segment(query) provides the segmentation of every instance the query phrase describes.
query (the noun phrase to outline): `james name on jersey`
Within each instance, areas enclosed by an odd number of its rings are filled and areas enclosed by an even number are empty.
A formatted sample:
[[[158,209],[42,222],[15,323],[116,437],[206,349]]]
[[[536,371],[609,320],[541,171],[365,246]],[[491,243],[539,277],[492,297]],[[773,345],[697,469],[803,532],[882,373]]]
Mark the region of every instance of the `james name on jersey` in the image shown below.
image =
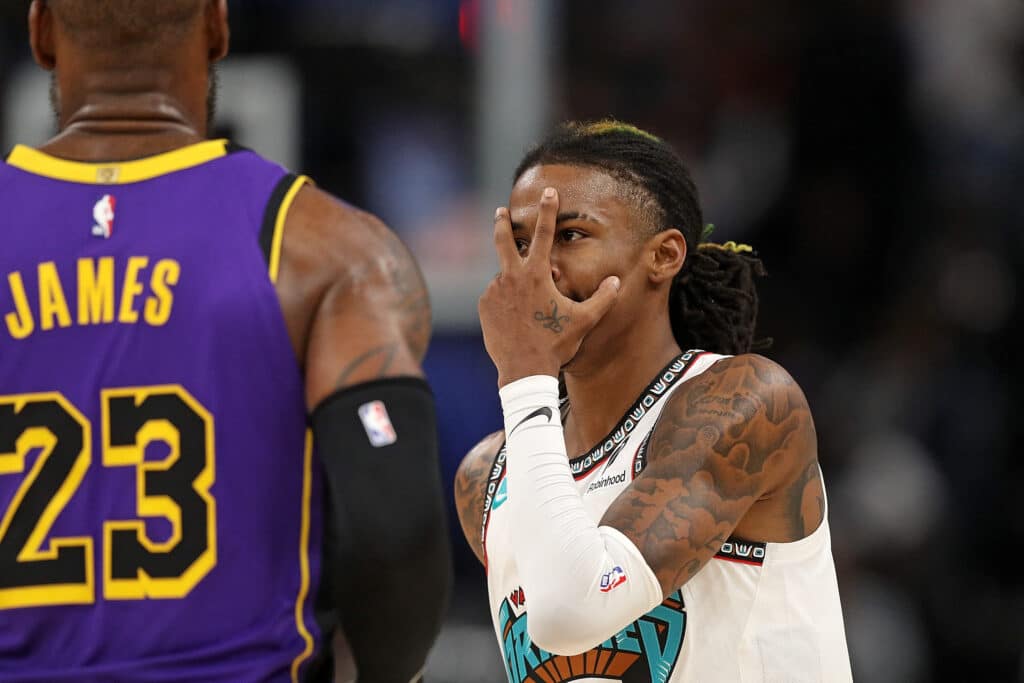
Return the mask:
[[[78,258],[73,275],[66,274],[63,281],[55,263],[51,261],[37,264],[34,282],[27,282],[20,271],[10,272],[5,278],[13,310],[3,311],[6,330],[13,339],[24,340],[36,332],[76,326],[104,325],[114,323],[134,325],[141,321],[153,327],[164,326],[170,318],[174,302],[174,289],[180,281],[181,265],[173,259],[161,259],[152,264],[147,256],[132,256],[122,259],[108,256],[97,258]]]

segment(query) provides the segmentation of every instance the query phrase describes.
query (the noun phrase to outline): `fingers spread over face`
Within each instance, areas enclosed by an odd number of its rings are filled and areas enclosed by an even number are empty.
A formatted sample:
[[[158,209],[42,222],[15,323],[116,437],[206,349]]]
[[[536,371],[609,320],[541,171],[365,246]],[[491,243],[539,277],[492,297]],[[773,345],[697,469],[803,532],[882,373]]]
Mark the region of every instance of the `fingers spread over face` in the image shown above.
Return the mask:
[[[601,284],[591,297],[577,305],[577,312],[581,313],[586,327],[591,328],[599,322],[611,309],[617,301],[621,284],[620,279],[616,276],[609,276],[603,280]]]
[[[550,187],[545,189],[542,195],[539,207],[536,227],[531,242],[527,261],[532,264],[536,264],[545,269],[550,268],[550,255],[554,238],[559,203],[557,191]]]
[[[495,214],[494,237],[495,245],[502,273],[509,273],[512,269],[520,266],[521,260],[513,235],[510,216],[507,208],[499,207]]]

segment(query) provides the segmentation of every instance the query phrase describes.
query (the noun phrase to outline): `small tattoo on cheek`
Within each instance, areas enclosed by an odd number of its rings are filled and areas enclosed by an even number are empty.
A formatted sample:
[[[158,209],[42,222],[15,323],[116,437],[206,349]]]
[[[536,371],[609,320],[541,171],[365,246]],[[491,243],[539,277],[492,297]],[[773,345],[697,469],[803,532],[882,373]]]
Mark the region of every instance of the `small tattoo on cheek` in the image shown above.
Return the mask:
[[[549,329],[556,333],[563,332],[562,321],[569,321],[569,316],[558,314],[557,305],[553,299],[551,302],[552,310],[551,314],[546,314],[540,311],[535,312],[534,319],[541,323],[544,328]]]

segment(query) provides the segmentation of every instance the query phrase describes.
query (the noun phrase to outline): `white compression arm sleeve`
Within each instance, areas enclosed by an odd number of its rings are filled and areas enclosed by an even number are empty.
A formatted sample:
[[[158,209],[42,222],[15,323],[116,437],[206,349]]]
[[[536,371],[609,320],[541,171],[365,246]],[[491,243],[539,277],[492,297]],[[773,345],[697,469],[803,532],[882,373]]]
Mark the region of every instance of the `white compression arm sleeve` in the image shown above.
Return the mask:
[[[500,389],[507,440],[508,501],[514,521],[512,535],[514,556],[528,604],[528,633],[535,644],[558,655],[575,655],[597,646],[660,603],[663,597],[659,581],[635,545],[618,530],[599,525],[588,515],[569,468],[558,404],[558,380],[545,375],[522,378]]]

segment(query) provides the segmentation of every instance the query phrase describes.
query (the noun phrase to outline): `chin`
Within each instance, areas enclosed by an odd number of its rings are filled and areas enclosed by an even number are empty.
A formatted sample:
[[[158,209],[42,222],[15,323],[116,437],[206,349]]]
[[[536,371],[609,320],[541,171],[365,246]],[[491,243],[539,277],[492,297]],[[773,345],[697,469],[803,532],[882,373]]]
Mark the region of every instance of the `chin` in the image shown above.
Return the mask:
[[[601,355],[605,352],[606,346],[600,333],[600,323],[582,342],[579,348],[573,358],[563,365],[561,369],[569,372],[582,370],[596,362],[603,364],[608,362],[608,358],[602,359]]]

